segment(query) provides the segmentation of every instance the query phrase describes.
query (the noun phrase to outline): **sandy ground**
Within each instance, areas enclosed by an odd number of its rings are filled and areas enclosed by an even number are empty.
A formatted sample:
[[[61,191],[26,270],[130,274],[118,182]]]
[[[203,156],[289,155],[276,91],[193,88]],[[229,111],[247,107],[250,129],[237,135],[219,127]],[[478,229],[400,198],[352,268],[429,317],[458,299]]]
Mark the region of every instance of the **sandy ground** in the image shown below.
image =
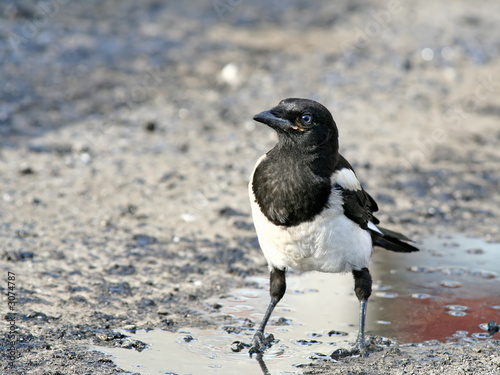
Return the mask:
[[[460,232],[500,243],[500,168],[500,126],[500,42],[497,31],[500,3],[491,1],[440,3],[409,1],[335,1],[246,2],[229,0],[176,2],[144,1],[84,1],[52,0],[44,2],[4,0],[0,6],[1,27],[0,188],[0,259],[2,296],[8,293],[8,272],[14,273],[15,306],[9,313],[7,297],[2,299],[2,316],[16,316],[15,343],[8,338],[10,321],[1,322],[1,351],[15,347],[14,367],[1,360],[1,374],[124,374],[105,354],[85,350],[88,345],[125,346],[137,351],[141,344],[122,337],[113,330],[124,327],[175,329],[180,326],[207,327],[218,325],[224,318],[207,320],[203,313],[213,308],[204,302],[209,297],[244,284],[249,275],[266,275],[267,269],[253,230],[246,190],[247,178],[257,158],[275,143],[275,134],[251,121],[252,116],[288,97],[310,97],[330,107],[340,129],[341,152],[352,162],[365,187],[379,202],[381,222],[418,240],[434,233]],[[499,374],[500,359],[498,339],[479,343],[442,344],[432,349],[414,346],[374,353],[367,359],[352,358],[336,363],[317,363],[303,370],[310,373],[389,374]]]

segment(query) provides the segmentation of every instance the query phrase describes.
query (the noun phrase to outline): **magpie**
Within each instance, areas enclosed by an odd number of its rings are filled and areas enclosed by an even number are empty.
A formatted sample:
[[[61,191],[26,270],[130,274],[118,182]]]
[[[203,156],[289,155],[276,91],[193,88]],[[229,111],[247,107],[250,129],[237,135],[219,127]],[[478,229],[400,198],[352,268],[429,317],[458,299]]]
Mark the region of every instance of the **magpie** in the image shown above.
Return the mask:
[[[270,274],[270,302],[264,317],[249,346],[249,354],[262,354],[270,343],[269,337],[264,336],[265,327],[275,307],[285,294],[287,269],[292,268],[301,271],[316,271],[334,273],[351,272],[354,278],[354,291],[360,303],[359,333],[352,354],[359,353],[364,356],[367,352],[364,332],[367,302],[372,290],[372,279],[368,268],[374,245],[396,252],[414,252],[420,250],[410,244],[411,240],[402,234],[377,226],[379,220],[372,214],[378,210],[377,203],[362,187],[352,167],[344,157],[339,154],[338,129],[330,111],[318,102],[309,99],[289,98],[283,100],[276,106],[253,117],[255,121],[265,124],[275,130],[278,136],[278,143],[257,161],[249,181],[249,193],[253,219],[260,246],[268,263]]]

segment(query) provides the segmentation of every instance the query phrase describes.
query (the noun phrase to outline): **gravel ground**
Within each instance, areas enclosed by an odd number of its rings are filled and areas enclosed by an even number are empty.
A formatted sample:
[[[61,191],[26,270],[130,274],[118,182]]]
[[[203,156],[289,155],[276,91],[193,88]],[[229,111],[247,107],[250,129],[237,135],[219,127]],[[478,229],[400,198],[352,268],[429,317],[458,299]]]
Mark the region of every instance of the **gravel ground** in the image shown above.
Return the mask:
[[[0,253],[3,296],[8,293],[8,272],[12,272],[16,302],[10,312],[7,298],[2,298],[2,315],[15,318],[15,367],[2,360],[2,374],[125,374],[103,353],[86,351],[87,345],[122,346],[141,351],[141,345],[114,331],[127,325],[142,328],[215,327],[228,317],[206,319],[207,298],[246,284],[246,276],[267,274],[265,261],[256,242],[246,190],[247,179],[257,158],[276,142],[273,132],[252,122],[252,116],[288,97],[313,97],[331,109],[339,127],[341,151],[352,163],[364,185],[380,204],[380,221],[419,240],[435,233],[464,233],[500,243],[500,168],[500,126],[500,41],[496,33],[500,3],[491,1],[440,3],[409,1],[327,1],[249,2],[224,0],[179,2],[135,1],[4,0],[0,5],[1,70],[0,117]],[[304,370],[309,373],[384,374],[497,374],[500,370],[499,340],[473,343],[451,343],[434,346],[407,346],[375,353],[368,359],[351,358],[337,363],[318,362]],[[8,335],[10,321],[1,322],[0,347],[3,352],[13,347]]]

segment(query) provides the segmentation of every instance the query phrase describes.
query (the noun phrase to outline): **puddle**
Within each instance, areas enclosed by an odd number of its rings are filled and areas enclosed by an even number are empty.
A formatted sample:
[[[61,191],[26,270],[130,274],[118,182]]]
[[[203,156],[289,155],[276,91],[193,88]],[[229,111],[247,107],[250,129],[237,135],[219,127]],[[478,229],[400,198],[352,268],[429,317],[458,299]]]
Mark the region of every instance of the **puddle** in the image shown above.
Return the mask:
[[[142,374],[235,374],[253,374],[267,371],[271,374],[302,374],[301,365],[330,354],[339,347],[348,348],[355,340],[358,327],[358,302],[353,292],[353,276],[316,273],[299,273],[291,271],[287,277],[287,292],[273,314],[266,330],[279,340],[264,356],[265,364],[249,358],[246,350],[238,353],[231,352],[231,344],[237,340],[249,343],[255,330],[248,327],[247,318],[259,323],[269,301],[267,278],[252,278],[259,285],[254,288],[238,289],[222,298],[213,298],[206,302],[210,305],[217,304],[222,306],[216,314],[229,315],[240,321],[239,325],[222,327],[216,330],[207,330],[186,328],[175,333],[159,330],[133,333],[121,331],[133,340],[139,340],[148,344],[148,348],[141,352],[129,349],[92,347],[111,355],[122,369]],[[446,238],[427,238],[420,246],[422,252],[411,254],[399,254],[376,248],[370,268],[374,283],[373,294],[368,303],[367,334],[394,338],[400,343],[421,343],[425,341],[475,340],[488,339],[485,323],[491,320],[500,321],[500,245],[459,235]]]

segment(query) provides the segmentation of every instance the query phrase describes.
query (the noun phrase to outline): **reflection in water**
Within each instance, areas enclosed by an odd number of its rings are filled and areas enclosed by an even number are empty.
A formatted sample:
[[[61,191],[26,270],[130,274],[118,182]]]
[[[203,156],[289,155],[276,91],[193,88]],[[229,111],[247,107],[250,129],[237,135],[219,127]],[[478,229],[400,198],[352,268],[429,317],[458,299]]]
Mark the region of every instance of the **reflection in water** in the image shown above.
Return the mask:
[[[283,349],[275,350],[273,346],[264,356],[258,355],[250,358],[247,352],[235,353],[230,350],[231,344],[237,338],[241,338],[240,335],[219,330],[188,329],[179,331],[174,333],[160,330],[147,331],[137,331],[134,335],[126,331],[120,331],[135,340],[139,340],[147,343],[149,347],[141,352],[119,348],[105,348],[93,347],[92,350],[98,350],[112,355],[118,366],[127,371],[142,374],[169,374],[173,375],[204,374],[232,375],[237,374],[298,374],[302,372],[297,365],[307,361],[308,352],[293,355],[283,353]],[[185,340],[189,336],[193,338]],[[278,342],[275,346],[280,346]]]
[[[148,348],[140,353],[130,349],[112,348],[93,348],[113,355],[118,366],[124,369],[142,374],[235,374],[253,374],[260,371],[264,374],[300,374],[302,365],[310,363],[316,358],[327,358],[337,348],[349,348],[356,338],[358,302],[352,291],[352,276],[315,273],[289,273],[287,293],[276,309],[267,329],[278,341],[262,355],[249,359],[246,349],[236,354],[230,350],[234,341],[250,342],[255,331],[248,323],[248,319],[258,323],[261,319],[268,302],[268,281],[264,278],[255,278],[253,288],[237,289],[223,298],[212,299],[206,302],[210,305],[217,304],[222,306],[216,314],[230,315],[237,324],[214,330],[207,330],[186,328],[175,333],[158,330],[133,334],[123,331],[127,336],[148,343]],[[395,338],[399,343],[420,343],[427,340],[475,340],[488,338],[488,321],[500,321],[500,290],[499,286],[500,246],[461,236],[450,238],[432,238],[424,241],[421,252],[408,255],[379,250],[375,251],[371,268],[374,281],[374,291],[368,305],[367,335],[383,336],[379,341],[388,345],[392,342],[383,337]],[[499,327],[491,325],[491,331]]]
[[[268,369],[263,359],[263,356],[260,352],[258,355],[257,353],[256,359],[259,364],[260,367],[263,375],[269,375],[271,374]]]

